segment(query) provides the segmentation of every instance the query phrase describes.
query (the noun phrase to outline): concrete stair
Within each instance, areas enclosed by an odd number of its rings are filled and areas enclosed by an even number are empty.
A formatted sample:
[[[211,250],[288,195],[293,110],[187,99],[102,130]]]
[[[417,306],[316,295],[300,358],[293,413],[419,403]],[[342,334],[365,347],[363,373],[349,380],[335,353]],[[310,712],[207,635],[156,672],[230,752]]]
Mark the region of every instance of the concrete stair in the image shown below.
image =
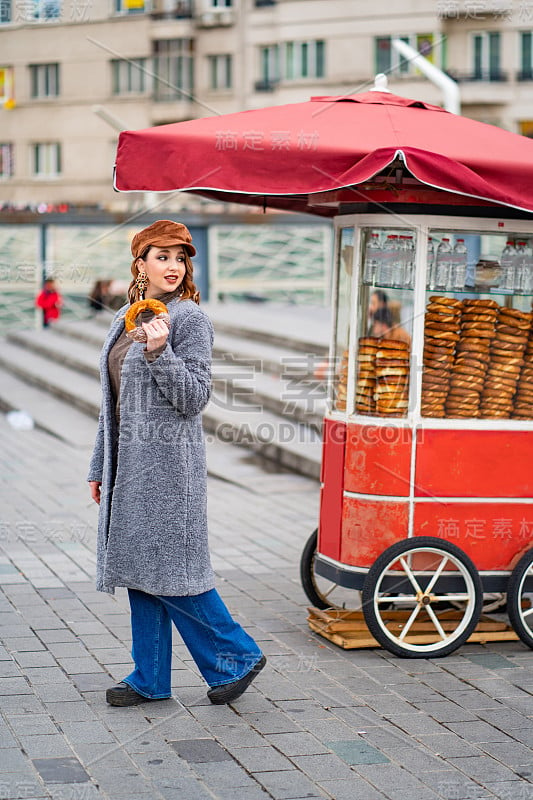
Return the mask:
[[[215,327],[212,398],[204,414],[204,426],[216,473],[225,472],[217,444],[228,442],[249,448],[258,456],[288,470],[318,479],[321,453],[320,429],[324,410],[324,390],[312,375],[317,362],[325,356],[329,324],[325,316],[318,325],[311,312],[306,314],[300,309],[251,308],[240,306],[207,308]],[[113,316],[105,314],[79,322],[60,322],[50,329],[13,331],[6,336],[0,347],[0,407],[5,410],[24,409],[31,415],[37,425],[76,445],[91,446],[100,404],[98,365],[99,352]]]

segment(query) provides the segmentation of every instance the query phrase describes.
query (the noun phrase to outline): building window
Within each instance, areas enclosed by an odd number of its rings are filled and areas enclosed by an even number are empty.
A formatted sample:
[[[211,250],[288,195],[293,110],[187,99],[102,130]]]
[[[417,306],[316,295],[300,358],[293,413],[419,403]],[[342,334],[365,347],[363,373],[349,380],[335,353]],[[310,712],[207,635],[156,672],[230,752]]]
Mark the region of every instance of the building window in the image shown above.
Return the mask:
[[[115,0],[115,10],[117,14],[135,14],[144,13],[146,9],[145,6],[145,0]]]
[[[211,90],[232,89],[232,55],[228,54],[222,54],[220,55],[212,55],[208,56],[209,72],[209,84]]]
[[[177,98],[188,99],[193,89],[193,39],[169,39],[167,40],[157,40],[153,42],[154,54],[154,99],[159,100],[169,100]]]
[[[502,80],[503,76],[500,69],[500,36],[499,32],[485,32],[473,34],[472,41],[473,62],[472,79],[494,81]]]
[[[112,60],[111,64],[112,70],[112,94],[117,95],[136,93],[145,93],[148,88],[147,61],[146,57],[124,60]]]
[[[399,75],[412,74],[415,70],[408,59],[398,53],[392,44],[392,36],[375,37],[375,72],[388,74]],[[435,64],[434,38],[433,34],[415,34],[411,35],[403,35],[396,37],[409,45],[430,62]]]
[[[267,45],[260,48],[260,80],[256,84],[256,90],[271,90],[277,82],[282,79],[289,81],[304,78],[320,78],[325,76],[325,42],[321,40],[312,40],[310,41],[292,41],[286,42],[281,45]]]
[[[522,31],[520,34],[520,70],[518,76],[519,80],[533,80],[533,31]]]
[[[324,56],[325,58],[325,43],[322,39],[313,41],[293,42],[286,42],[284,45],[284,64],[283,77],[288,80],[301,78],[312,77],[317,78],[324,77],[325,71]]]
[[[0,67],[0,103],[5,105],[13,101],[14,97],[13,86],[13,67]]]
[[[233,5],[233,0],[207,0],[208,7],[213,8],[231,8]]]
[[[55,97],[59,96],[60,91],[59,80],[59,64],[48,64],[30,65],[31,85],[31,98],[42,98]]]
[[[0,24],[7,23],[11,22],[12,15],[11,4],[11,0],[0,0]]]
[[[518,123],[519,129],[520,134],[529,138],[533,138],[533,120],[523,120]]]
[[[61,0],[33,0],[33,3],[26,2],[25,6],[29,8],[33,4],[33,20],[43,21],[50,20],[59,19],[61,15]]]
[[[13,177],[14,171],[13,149],[13,144],[9,143],[0,143],[0,179],[5,179]]]
[[[61,147],[59,143],[35,143],[33,146],[33,160],[32,169],[34,176],[39,177],[48,178],[57,177],[61,172]]]
[[[270,87],[279,82],[281,76],[280,67],[280,48],[278,44],[264,46],[260,48],[260,70],[261,78],[260,82],[266,87]]]

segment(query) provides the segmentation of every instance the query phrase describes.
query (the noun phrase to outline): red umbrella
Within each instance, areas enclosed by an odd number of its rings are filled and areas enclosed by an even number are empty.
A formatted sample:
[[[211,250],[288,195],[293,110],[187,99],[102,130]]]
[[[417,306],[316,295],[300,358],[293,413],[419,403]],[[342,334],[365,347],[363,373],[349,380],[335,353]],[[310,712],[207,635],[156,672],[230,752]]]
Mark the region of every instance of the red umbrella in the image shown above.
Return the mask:
[[[499,128],[446,112],[439,107],[382,92],[374,91],[345,97],[314,97],[308,102],[271,107],[120,133],[114,185],[118,191],[190,191],[221,200],[331,215],[373,202],[383,203],[416,202],[442,205],[503,205],[529,212],[533,211],[533,141]]]

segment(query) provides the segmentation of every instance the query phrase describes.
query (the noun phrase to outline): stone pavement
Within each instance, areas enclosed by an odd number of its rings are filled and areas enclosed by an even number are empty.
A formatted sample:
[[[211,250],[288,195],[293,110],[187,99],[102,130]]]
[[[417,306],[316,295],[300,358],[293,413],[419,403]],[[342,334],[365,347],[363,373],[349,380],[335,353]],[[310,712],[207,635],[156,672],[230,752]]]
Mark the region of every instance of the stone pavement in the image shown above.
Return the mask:
[[[318,483],[289,473],[267,472],[246,450],[219,444],[217,458],[226,461],[226,478],[209,478],[211,544],[220,592],[235,615],[258,640],[270,661],[253,686],[231,707],[210,705],[192,659],[176,636],[174,648],[173,699],[132,708],[116,709],[105,704],[104,689],[131,671],[128,609],[124,590],[111,597],[93,589],[96,506],[90,502],[85,477],[89,453],[39,430],[15,431],[0,416],[0,546],[0,798],[15,800],[235,800],[322,798],[357,800],[533,800],[533,653],[519,642],[466,646],[447,659],[401,660],[381,650],[344,651],[308,631],[305,598],[299,583],[298,564],[303,544],[317,523]]]

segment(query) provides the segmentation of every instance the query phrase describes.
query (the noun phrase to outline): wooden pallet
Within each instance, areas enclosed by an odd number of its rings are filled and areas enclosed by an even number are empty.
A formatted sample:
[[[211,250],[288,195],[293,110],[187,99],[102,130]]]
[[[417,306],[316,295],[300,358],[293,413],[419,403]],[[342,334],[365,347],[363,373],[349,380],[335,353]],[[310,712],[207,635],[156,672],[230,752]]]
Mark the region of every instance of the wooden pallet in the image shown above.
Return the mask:
[[[345,649],[372,648],[381,646],[371,634],[364,619],[363,612],[359,610],[333,609],[320,610],[314,607],[309,607],[307,620],[311,630],[339,646]],[[478,624],[468,640],[469,643],[485,643],[491,641],[510,641],[519,640],[518,636],[508,623],[493,619],[483,614]],[[435,637],[428,635],[428,631],[435,631],[430,622],[415,622],[409,635],[405,637],[405,642],[411,644],[431,644]],[[387,614],[389,620],[388,629],[401,631],[403,624],[409,617],[411,611],[392,611]],[[463,616],[457,611],[448,611],[439,617],[444,630],[453,630],[457,621]]]

